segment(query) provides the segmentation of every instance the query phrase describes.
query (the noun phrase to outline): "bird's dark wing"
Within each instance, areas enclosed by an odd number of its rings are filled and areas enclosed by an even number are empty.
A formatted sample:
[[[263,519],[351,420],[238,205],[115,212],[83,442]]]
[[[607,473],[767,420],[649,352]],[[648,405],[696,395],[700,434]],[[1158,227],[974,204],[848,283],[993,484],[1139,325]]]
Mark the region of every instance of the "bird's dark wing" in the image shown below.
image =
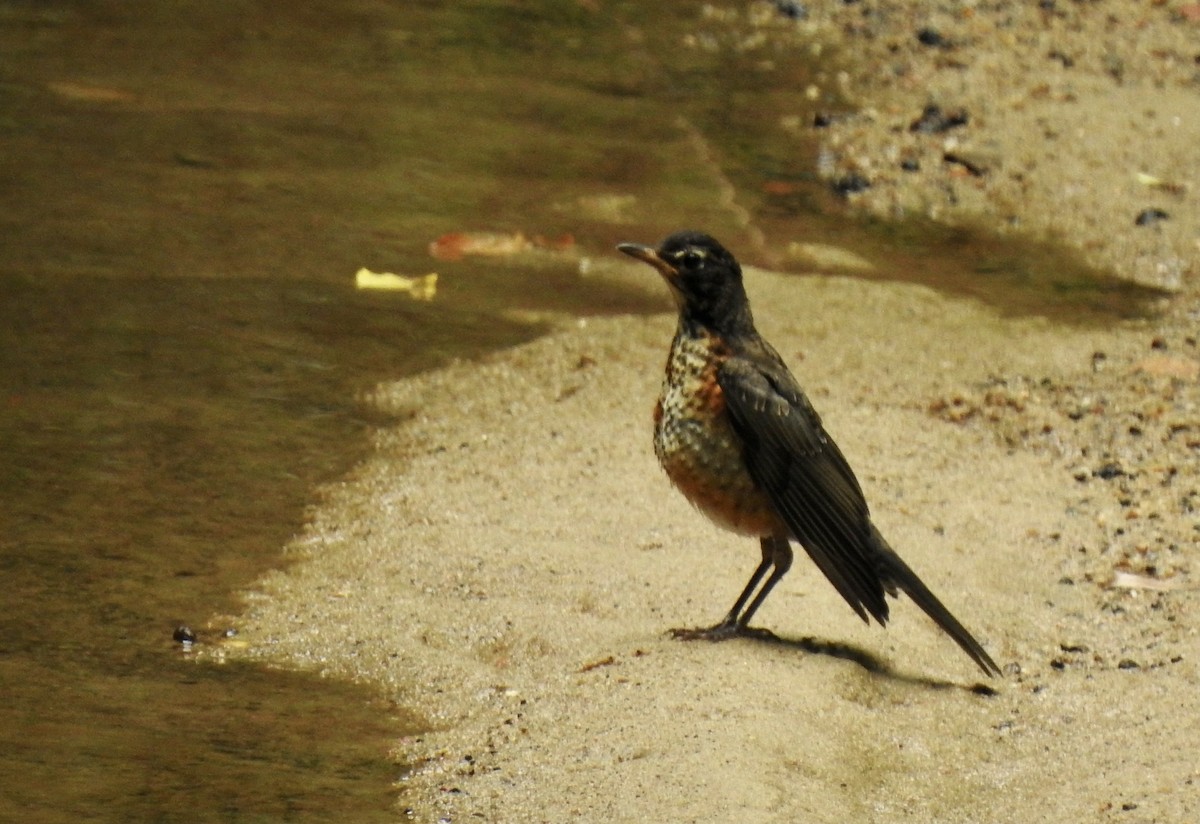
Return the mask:
[[[768,494],[777,511],[813,560],[843,597],[864,620],[870,615],[883,624],[888,616],[884,582],[878,570],[873,545],[873,532],[864,495],[847,461],[823,428],[819,417],[787,369],[772,352],[732,356],[723,363],[717,375],[735,431],[743,441],[745,461],[752,477]]]
[[[823,428],[819,417],[778,356],[765,345],[761,352],[733,356],[723,363],[717,375],[735,431],[743,441],[745,462],[754,481],[768,493],[773,505],[807,553],[859,616],[866,620],[868,614],[884,625],[889,613],[884,594],[902,590],[954,640],[989,676],[1001,671],[985,650],[889,546],[870,521],[868,506],[848,462]]]

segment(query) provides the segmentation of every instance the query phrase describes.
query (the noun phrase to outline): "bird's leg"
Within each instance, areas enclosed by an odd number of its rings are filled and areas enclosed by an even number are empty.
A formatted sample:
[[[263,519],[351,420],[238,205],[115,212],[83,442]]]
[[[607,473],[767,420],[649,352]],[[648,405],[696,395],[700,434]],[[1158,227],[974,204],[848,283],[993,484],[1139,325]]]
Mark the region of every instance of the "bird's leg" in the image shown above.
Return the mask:
[[[764,562],[756,572],[756,576],[765,568],[767,552],[771,550],[771,563],[773,567],[772,573],[754,599],[736,621],[744,631],[752,617],[778,582],[784,577],[791,567],[793,560],[793,554],[787,537],[771,536],[762,538]],[[748,593],[744,593],[738,604],[739,606]]]
[[[765,597],[766,593],[786,572],[791,563],[792,555],[786,539],[769,536],[760,539],[762,558],[737,600],[724,619],[714,626],[701,628],[684,628],[670,630],[671,637],[681,640],[695,640],[700,639],[714,641],[722,640],[746,633],[746,623]],[[772,566],[776,564],[776,571],[772,574],[763,590],[754,600],[749,610],[739,618],[745,605],[764,576]],[[780,543],[786,553],[786,565],[781,573],[778,568],[779,548]]]

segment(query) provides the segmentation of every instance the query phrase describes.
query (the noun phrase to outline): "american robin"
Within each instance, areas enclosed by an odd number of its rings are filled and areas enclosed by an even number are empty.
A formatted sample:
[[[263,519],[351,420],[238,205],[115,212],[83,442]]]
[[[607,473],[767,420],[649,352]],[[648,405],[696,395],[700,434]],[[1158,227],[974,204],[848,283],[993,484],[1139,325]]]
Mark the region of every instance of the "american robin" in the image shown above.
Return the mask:
[[[885,625],[890,611],[885,597],[903,591],[967,653],[987,676],[1000,674],[992,658],[888,544],[873,524],[861,487],[841,451],[825,431],[820,418],[777,352],[756,332],[738,261],[711,236],[686,230],[667,237],[657,249],[635,243],[620,244],[617,249],[656,268],[666,281],[679,310],[678,327],[668,355],[664,384],[654,412],[654,445],[658,460],[676,487],[715,523],[737,533],[760,538],[762,559],[726,617],[712,628],[673,631],[677,637],[717,640],[755,632],[746,628],[750,620],[793,563],[792,541],[797,541],[861,619]]]

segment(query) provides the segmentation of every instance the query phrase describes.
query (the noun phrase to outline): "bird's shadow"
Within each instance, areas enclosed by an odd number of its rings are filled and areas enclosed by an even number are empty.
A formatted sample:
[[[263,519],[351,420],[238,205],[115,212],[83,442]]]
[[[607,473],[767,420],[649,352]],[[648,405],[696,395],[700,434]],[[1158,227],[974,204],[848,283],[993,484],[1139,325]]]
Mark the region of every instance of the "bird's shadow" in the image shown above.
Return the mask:
[[[874,676],[935,690],[960,690],[983,696],[993,696],[998,694],[994,688],[979,682],[968,685],[925,676],[898,672],[876,656],[864,649],[850,644],[808,637],[793,638],[780,636],[770,630],[746,627],[740,630],[734,637],[850,662],[855,664]]]

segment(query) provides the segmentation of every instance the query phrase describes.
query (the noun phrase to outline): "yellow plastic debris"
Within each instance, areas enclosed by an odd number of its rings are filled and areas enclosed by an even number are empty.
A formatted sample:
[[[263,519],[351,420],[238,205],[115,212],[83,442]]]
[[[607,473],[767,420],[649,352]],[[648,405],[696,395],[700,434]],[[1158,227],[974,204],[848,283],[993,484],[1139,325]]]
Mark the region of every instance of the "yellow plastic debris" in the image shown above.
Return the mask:
[[[391,273],[375,273],[366,268],[361,268],[356,272],[355,283],[357,289],[369,289],[402,291],[406,292],[415,300],[429,301],[435,297],[438,277],[437,272],[419,276],[408,276]]]

